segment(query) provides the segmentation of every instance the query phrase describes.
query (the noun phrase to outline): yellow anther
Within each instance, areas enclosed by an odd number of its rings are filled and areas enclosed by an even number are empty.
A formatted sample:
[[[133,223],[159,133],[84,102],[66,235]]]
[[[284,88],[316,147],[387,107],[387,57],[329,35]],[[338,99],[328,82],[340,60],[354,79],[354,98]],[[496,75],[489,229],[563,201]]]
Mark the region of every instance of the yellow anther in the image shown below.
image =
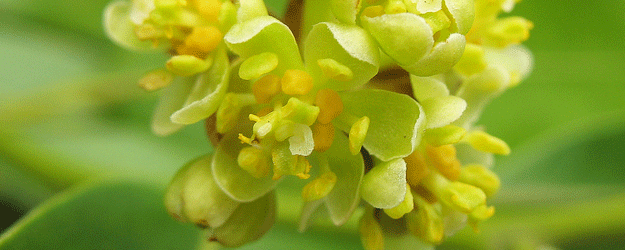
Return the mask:
[[[275,53],[267,52],[262,52],[264,53],[257,54],[246,59],[245,59],[241,65],[238,73],[240,78],[246,80],[256,79],[274,70],[278,65],[279,61],[278,57]]]
[[[436,172],[433,172],[423,180],[424,186],[435,195],[437,199],[447,206],[463,213],[470,213],[478,207],[486,203],[486,195],[482,190],[474,186],[460,182],[452,182]]]
[[[252,86],[252,91],[258,103],[269,103],[273,97],[280,93],[281,90],[280,79],[277,75],[269,74],[257,80]]]
[[[424,137],[428,144],[435,146],[440,146],[444,145],[457,143],[462,140],[466,133],[466,131],[464,128],[453,125],[448,125],[442,127],[431,129],[426,130]]]
[[[483,204],[475,209],[474,211],[469,214],[468,223],[473,229],[476,233],[479,233],[478,223],[482,221],[486,220],[493,216],[495,212],[495,208],[491,205],[490,207],[485,204]]]
[[[444,176],[448,179],[454,181],[458,179],[461,172],[460,163],[456,156],[456,148],[452,145],[446,145],[435,147],[428,145],[426,148],[427,155],[433,166]]]
[[[314,123],[312,131],[313,131],[314,149],[319,152],[323,152],[330,148],[333,142],[335,130],[333,124],[328,124]]]
[[[260,117],[264,116],[272,112],[273,110],[273,108],[271,107],[266,107],[258,111],[256,115]]]
[[[320,59],[316,62],[324,75],[329,78],[339,81],[349,81],[353,79],[353,74],[352,70],[348,67],[330,58]]]
[[[489,45],[500,47],[505,47],[512,44],[518,44],[525,41],[529,38],[529,31],[534,27],[533,23],[521,17],[508,17],[495,21],[492,25],[488,30],[487,35],[492,44]]]
[[[447,28],[451,25],[451,21],[448,16],[447,16],[443,10],[440,10],[436,12],[429,12],[421,15],[425,20],[427,24],[431,27],[432,31],[432,33],[435,33],[439,31]]]
[[[277,146],[272,150],[271,154],[273,165],[273,173],[272,179],[276,180],[280,178],[285,175],[293,175],[298,177],[301,179],[306,179],[310,177],[309,173],[311,166],[307,159],[303,156],[299,155],[292,155],[288,143],[284,143]]]
[[[249,118],[250,121],[258,122],[262,119],[260,117],[254,114],[249,114],[248,118]]]
[[[189,0],[200,14],[204,18],[211,22],[217,22],[221,7],[221,2],[223,1],[217,0]]]
[[[249,94],[244,94],[228,93],[224,98],[216,113],[216,129],[219,133],[224,134],[228,132],[233,129],[236,125],[238,121],[240,112],[243,107],[250,105],[254,103],[253,97]]]
[[[329,124],[331,121],[342,113],[344,107],[341,99],[337,92],[331,89],[324,89],[317,92],[315,100],[315,104],[320,110],[319,114],[317,118],[318,122],[325,124]]]
[[[160,29],[158,29],[152,24],[148,23],[145,23],[140,25],[135,28],[135,33],[138,39],[143,40],[155,40],[164,37],[165,35],[164,31]]]
[[[285,71],[284,75],[281,80],[281,87],[283,92],[288,95],[304,95],[308,93],[312,89],[313,85],[313,79],[307,72],[300,70],[295,69],[291,69]]]
[[[442,217],[436,209],[429,203],[418,195],[414,195],[415,208],[416,206],[415,212],[406,215],[406,221],[408,230],[415,236],[418,237],[426,242],[434,244],[440,243],[443,239],[444,235],[444,223]]]
[[[363,16],[371,18],[380,16],[384,14],[384,7],[380,5],[373,5],[375,6],[370,6],[365,8],[362,13]]]
[[[303,188],[302,193],[302,197],[304,202],[308,202],[321,199],[329,194],[333,188],[337,180],[336,174],[330,171],[325,173],[324,173],[314,180],[310,182]]]
[[[352,155],[355,155],[359,153],[366,136],[369,126],[370,120],[367,116],[363,116],[351,126],[349,134],[349,148]]]
[[[189,55],[193,55],[199,58],[204,58],[218,46],[221,41],[223,37],[222,33],[217,27],[213,26],[204,26],[200,27],[195,27],[191,33],[186,37],[182,45],[177,48],[176,50],[178,54]]]
[[[463,167],[460,174],[459,181],[475,186],[483,190],[487,197],[490,197],[496,193],[500,187],[500,181],[497,175],[492,171],[484,166],[475,164],[471,164]]]
[[[431,172],[427,165],[426,160],[422,153],[416,150],[408,156],[403,159],[406,163],[406,175],[407,183],[412,187],[417,187],[423,178],[427,176]]]
[[[249,173],[256,178],[261,178],[268,175],[270,169],[267,157],[266,157],[261,149],[254,147],[244,147],[239,153],[237,159],[238,165]]]
[[[478,150],[485,152],[502,155],[508,155],[511,151],[508,145],[502,140],[486,133],[482,131],[473,131],[466,135],[463,140],[468,142],[471,146]]]
[[[387,6],[386,4],[385,12],[388,14],[392,14],[405,13],[407,10],[406,6],[403,2],[403,0],[389,0]]]
[[[174,74],[181,76],[190,76],[207,70],[211,65],[212,61],[208,62],[197,57],[190,55],[178,55],[172,57],[167,61],[166,66],[167,69]]]
[[[309,172],[310,172],[311,167],[312,167],[307,159],[303,156],[298,155],[297,157],[298,159],[296,170],[297,169],[301,171],[294,175],[301,179],[308,179],[310,176]]]
[[[359,222],[359,230],[362,244],[365,250],[384,250],[384,235],[382,229],[380,225],[374,216],[374,211],[372,207],[363,215]]]
[[[301,123],[310,126],[314,123],[318,116],[320,111],[319,107],[315,106],[305,103],[298,99],[293,97],[288,100],[287,104],[280,109],[280,117],[297,123]]]
[[[390,217],[394,219],[398,219],[402,217],[406,214],[410,212],[414,209],[414,204],[413,197],[410,186],[406,184],[406,192],[405,199],[397,206],[393,208],[388,209],[384,209],[384,212]]]
[[[463,74],[469,76],[481,72],[486,68],[487,64],[484,57],[484,51],[482,46],[476,45],[471,43],[467,43],[463,54],[458,63],[453,67],[458,71]]]
[[[252,139],[249,138],[244,136],[245,135],[240,134],[239,133],[238,138],[241,142],[243,144],[247,144],[252,145]]]
[[[171,83],[174,78],[173,74],[163,69],[159,69],[150,72],[143,76],[139,81],[139,86],[145,90],[150,91],[154,91],[162,88],[167,86]]]

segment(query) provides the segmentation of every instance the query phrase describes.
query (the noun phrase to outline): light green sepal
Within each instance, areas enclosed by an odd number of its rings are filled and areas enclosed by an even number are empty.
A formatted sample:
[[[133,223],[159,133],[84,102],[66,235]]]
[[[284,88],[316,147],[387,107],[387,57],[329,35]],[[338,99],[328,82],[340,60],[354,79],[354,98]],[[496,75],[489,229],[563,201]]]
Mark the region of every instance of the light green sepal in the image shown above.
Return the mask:
[[[122,47],[132,50],[144,50],[157,49],[151,41],[142,41],[138,39],[135,33],[135,23],[133,23],[131,19],[132,7],[132,3],[129,1],[117,1],[109,4],[105,9],[103,19],[105,31],[109,38]],[[160,43],[164,45],[167,43]]]
[[[243,58],[247,58],[265,52],[270,52],[277,55],[279,63],[274,72],[281,77],[287,69],[303,69],[303,65],[297,44],[291,32],[288,27],[273,17],[267,16],[261,16],[246,22],[235,24],[223,38],[229,49]]]
[[[327,208],[331,219],[335,225],[339,226],[345,223],[350,217],[360,202],[360,187],[364,172],[364,161],[361,155],[353,155],[349,153],[347,137],[341,131],[335,131],[334,141],[332,145],[327,151],[323,153],[328,160],[328,164],[331,171],[335,173],[337,177],[337,181],[331,192],[323,199]]]
[[[396,207],[405,199],[406,185],[406,163],[402,158],[387,162],[383,162],[371,169],[364,177],[361,186],[361,197],[371,205],[377,208],[388,209]]]
[[[456,120],[461,116],[467,105],[465,101],[459,97],[453,96],[448,96],[444,97],[432,98],[421,101],[420,104],[422,105],[426,115],[427,120],[427,124],[426,128],[428,129],[441,127],[449,124]]]
[[[212,229],[212,236],[209,237],[209,241],[215,241],[226,247],[237,247],[256,240],[262,237],[274,224],[276,215],[276,204],[275,193],[271,192],[256,200],[248,203],[242,203],[234,212],[228,221],[220,227]]]
[[[475,1],[473,0],[445,0],[445,4],[447,8],[453,19],[452,25],[456,27],[450,31],[457,32],[464,35],[468,33],[472,26],[474,21],[475,13],[474,9]]]
[[[172,114],[171,118],[172,122],[180,124],[191,124],[197,122],[206,118],[213,114],[217,110],[227,91],[229,82],[229,61],[225,50],[222,46],[216,53],[213,65],[208,71],[202,74],[198,75],[197,79],[181,109]]]
[[[426,124],[424,112],[419,104],[409,96],[388,91],[380,90],[369,89],[351,92],[341,93],[340,95],[344,105],[344,111],[333,122],[337,127],[345,132],[349,133],[352,123],[356,121],[349,117],[361,117],[366,116],[370,118],[370,124],[363,145],[371,154],[384,161],[388,161],[397,158],[402,158],[412,153],[420,141]]]
[[[379,50],[374,40],[362,28],[352,25],[328,23],[319,23],[313,27],[307,38],[305,43],[310,46],[305,46],[304,56],[307,70],[312,75],[315,80],[315,88],[319,89],[330,88],[338,91],[352,89],[360,86],[368,82],[371,78],[377,74],[380,62],[379,54]],[[318,60],[330,58],[342,65],[347,67],[354,73],[350,80],[343,81],[340,79],[331,79],[324,75],[322,70],[318,64]],[[318,45],[323,43],[323,47]]]
[[[417,62],[409,65],[401,65],[405,70],[412,74],[422,76],[429,76],[446,72],[450,70],[460,59],[462,57],[466,41],[464,36],[456,33],[453,33],[445,40],[447,41],[437,43],[431,51]]]
[[[362,24],[370,33],[378,43],[383,51],[397,62],[401,66],[413,65],[417,62],[431,50],[434,44],[433,35],[431,28],[422,17],[411,13],[401,13],[399,14],[387,14],[371,18],[364,16],[362,18]]]
[[[224,137],[215,151],[212,164],[212,171],[217,185],[229,196],[233,199],[242,202],[249,202],[257,199],[271,191],[278,182],[271,179],[271,174],[261,178],[255,178],[242,168],[238,166],[237,159],[240,150],[247,145],[240,143],[237,133],[231,133]],[[251,127],[247,129],[237,129],[234,131],[251,131]]]

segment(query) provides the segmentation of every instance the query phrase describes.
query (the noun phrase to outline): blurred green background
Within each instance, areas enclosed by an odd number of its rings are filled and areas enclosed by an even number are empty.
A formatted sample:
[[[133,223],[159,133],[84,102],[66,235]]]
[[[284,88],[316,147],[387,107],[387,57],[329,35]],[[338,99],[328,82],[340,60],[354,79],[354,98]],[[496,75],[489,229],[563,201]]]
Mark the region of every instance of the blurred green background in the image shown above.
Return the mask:
[[[170,137],[160,138],[152,135],[148,125],[157,94],[142,92],[135,83],[143,72],[161,66],[166,59],[164,55],[128,52],[114,45],[106,38],[101,27],[101,12],[109,1],[1,0],[0,6],[0,212],[2,219],[0,223],[0,249],[47,249],[72,242],[90,249],[183,249],[192,247],[200,238],[193,226],[181,225],[168,218],[159,202],[166,184],[177,169],[187,161],[211,150],[200,124],[195,124]],[[600,3],[576,0],[566,2],[526,0],[519,3],[511,15],[520,15],[534,22],[535,26],[526,45],[534,54],[534,69],[529,78],[491,103],[480,120],[490,133],[506,140],[514,151],[510,156],[497,158],[495,170],[502,178],[503,188],[492,202],[497,210],[495,217],[482,224],[479,235],[466,228],[440,247],[447,249],[534,249],[538,247],[555,247],[563,249],[622,249],[625,235],[625,1],[607,0]],[[283,238],[287,236],[298,249],[361,249],[354,221],[340,228],[315,227],[305,235],[298,234],[290,222],[298,217],[299,203],[289,202],[291,194],[289,190],[279,193],[280,219],[273,230],[260,242],[250,245],[249,249],[285,249]],[[276,13],[283,12],[285,0],[267,1]],[[20,216],[25,219],[8,229]]]

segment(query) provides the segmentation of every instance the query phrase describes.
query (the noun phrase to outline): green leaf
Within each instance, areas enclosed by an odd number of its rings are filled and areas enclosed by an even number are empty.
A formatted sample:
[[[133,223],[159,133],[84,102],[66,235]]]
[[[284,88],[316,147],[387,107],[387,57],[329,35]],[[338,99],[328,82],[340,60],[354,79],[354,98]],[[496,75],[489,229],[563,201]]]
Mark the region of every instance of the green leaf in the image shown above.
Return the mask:
[[[195,246],[199,239],[197,230],[191,226],[179,224],[167,215],[162,204],[162,188],[150,185],[130,182],[114,182],[83,186],[63,193],[46,202],[31,212],[0,237],[0,249],[100,249],[104,247],[111,249],[191,249]]]
[[[307,38],[305,43],[310,45],[305,47],[304,55],[307,71],[316,79],[315,88],[319,89],[330,88],[338,91],[352,89],[360,86],[368,82],[371,78],[377,74],[379,66],[379,50],[373,39],[362,29],[357,26],[351,25],[328,23],[319,23],[313,27]],[[350,69],[353,73],[352,79],[346,80],[338,80],[329,78],[323,74],[317,60],[330,58]]]
[[[334,120],[334,124],[343,131],[349,132],[354,117],[358,117],[366,116],[370,118],[370,123],[366,137],[363,145],[371,154],[384,161],[404,157],[411,154],[420,141],[426,124],[421,106],[413,99],[406,95],[380,90],[373,90],[369,89],[352,92],[341,93],[340,95],[344,105],[344,110],[342,114]]]
[[[256,178],[243,169],[238,165],[237,158],[240,151],[245,145],[240,142],[236,133],[230,133],[224,137],[217,148],[213,157],[212,168],[213,174],[218,186],[229,196],[236,201],[245,202],[249,202],[257,199],[263,196],[272,190],[277,185],[278,181],[272,179],[271,174],[261,178]],[[252,131],[250,129],[243,131]]]
[[[281,77],[287,69],[303,69],[303,65],[297,44],[289,28],[275,18],[268,16],[261,16],[242,23],[235,24],[224,37],[224,41],[231,50],[243,58],[247,58],[265,52],[270,52],[278,55],[278,66],[273,72]]]

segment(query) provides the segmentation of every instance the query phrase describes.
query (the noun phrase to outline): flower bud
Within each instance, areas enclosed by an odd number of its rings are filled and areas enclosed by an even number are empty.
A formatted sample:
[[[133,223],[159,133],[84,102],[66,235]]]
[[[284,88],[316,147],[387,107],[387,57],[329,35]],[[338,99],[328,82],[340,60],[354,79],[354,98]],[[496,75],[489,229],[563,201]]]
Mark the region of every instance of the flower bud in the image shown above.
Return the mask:
[[[386,162],[382,162],[369,171],[363,178],[361,186],[361,197],[371,205],[377,208],[384,208],[384,209],[396,207],[405,199],[406,185],[406,164],[402,158]]]

